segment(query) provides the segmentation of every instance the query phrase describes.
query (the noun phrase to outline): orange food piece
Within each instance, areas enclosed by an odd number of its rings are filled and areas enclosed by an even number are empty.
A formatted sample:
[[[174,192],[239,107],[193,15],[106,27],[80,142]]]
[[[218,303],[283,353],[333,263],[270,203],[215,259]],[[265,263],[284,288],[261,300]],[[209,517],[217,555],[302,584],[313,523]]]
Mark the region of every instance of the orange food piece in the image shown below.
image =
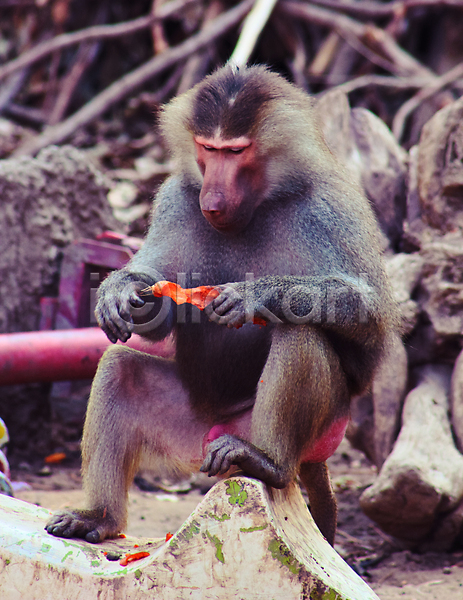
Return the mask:
[[[258,317],[254,317],[252,322],[256,325],[265,326],[267,325],[267,321],[265,321],[265,319]]]
[[[124,539],[127,537],[125,534],[121,533],[120,534],[119,532],[118,537]]]
[[[214,299],[219,296],[220,292],[215,286],[200,286],[193,288],[189,288],[185,289],[177,284],[163,280],[145,289],[152,292],[155,297],[159,297],[166,296],[171,298],[177,304],[190,303],[202,311]],[[255,317],[252,322],[255,324],[266,326],[267,322],[263,318]]]
[[[133,553],[129,553],[124,556],[118,563],[122,566],[127,566],[128,563],[133,562],[139,560],[148,556],[150,556],[150,552],[145,552],[141,552]]]
[[[170,540],[173,536],[173,534],[171,534],[170,532],[166,534],[165,542],[166,540],[166,542]]]
[[[68,456],[63,452],[57,452],[59,453],[54,453],[47,456],[44,460],[46,464],[57,464],[63,461]]]
[[[215,298],[221,293],[213,286],[201,286],[194,288],[185,289],[175,283],[166,281],[160,281],[150,288],[155,297],[168,296],[178,304],[190,303],[202,310]]]

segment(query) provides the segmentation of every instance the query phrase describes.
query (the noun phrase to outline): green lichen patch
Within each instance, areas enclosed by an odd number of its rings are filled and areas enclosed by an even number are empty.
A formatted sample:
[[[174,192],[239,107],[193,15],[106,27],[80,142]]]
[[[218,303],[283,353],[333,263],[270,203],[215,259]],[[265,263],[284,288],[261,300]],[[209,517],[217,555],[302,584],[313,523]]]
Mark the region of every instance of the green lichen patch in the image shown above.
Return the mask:
[[[191,525],[182,532],[182,536],[188,541],[194,537],[192,536],[199,534],[200,532],[200,525],[197,521],[193,521]]]
[[[97,547],[91,544],[84,544],[80,546],[75,544],[76,549],[80,552],[82,552],[87,559],[91,562],[97,560],[99,564],[101,559],[101,553],[100,555],[101,550]]]
[[[341,596],[334,590],[330,589],[328,589],[324,592],[320,592],[316,589],[315,589],[311,591],[310,600],[341,600]]]
[[[224,514],[220,517],[211,513],[207,513],[209,517],[210,517],[219,522],[224,522],[222,521],[230,520],[231,518],[228,514]]]
[[[230,481],[226,490],[226,494],[230,496],[229,503],[233,505],[237,504],[241,507],[243,506],[247,498],[247,493],[244,489],[244,486],[240,486],[236,481]]]
[[[291,553],[285,544],[281,540],[277,539],[273,539],[270,543],[268,548],[271,553],[273,558],[277,560],[284,566],[289,569],[290,572],[296,575],[298,574],[301,566],[297,560]]]
[[[64,546],[67,547],[75,548],[79,550],[81,549],[81,547],[78,543],[70,542],[67,541],[61,538],[61,541]]]
[[[267,528],[268,524],[263,524],[265,525],[259,526],[246,528],[242,527],[240,529],[241,532],[245,533],[249,533],[257,531],[261,531]]]
[[[61,560],[61,563],[64,563],[66,559],[72,555],[73,553],[73,551],[71,550],[69,551],[65,554]]]
[[[51,546],[50,544],[42,543],[42,548],[41,546],[40,552],[45,553],[49,552],[51,550]]]
[[[215,545],[216,549],[216,557],[220,562],[225,563],[225,560],[222,549],[223,544],[216,535],[211,535],[209,531],[206,531],[206,534],[209,540]]]
[[[183,540],[188,542],[196,535],[200,533],[200,525],[197,521],[193,521],[189,526],[184,529],[174,537],[173,537],[169,543],[171,550],[176,550],[178,546],[179,542]]]

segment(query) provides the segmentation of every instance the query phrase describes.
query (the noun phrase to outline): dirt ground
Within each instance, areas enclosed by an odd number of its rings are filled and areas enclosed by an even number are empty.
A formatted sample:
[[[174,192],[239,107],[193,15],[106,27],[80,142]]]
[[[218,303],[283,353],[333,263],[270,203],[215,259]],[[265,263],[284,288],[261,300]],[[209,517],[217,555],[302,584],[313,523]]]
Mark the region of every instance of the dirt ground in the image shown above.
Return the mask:
[[[330,461],[330,468],[339,503],[339,513],[336,549],[376,592],[381,600],[432,600],[463,599],[463,551],[446,554],[427,553],[419,555],[400,547],[379,530],[361,511],[358,501],[362,491],[371,483],[375,476],[375,471],[361,454],[352,449],[345,440]],[[135,484],[130,492],[129,505],[129,523],[127,534],[144,537],[164,537],[169,532],[174,533],[193,510],[213,482],[203,477],[198,477],[179,485],[165,485],[155,491],[142,491]],[[78,464],[51,465],[41,476],[24,468],[13,471],[13,480],[28,482],[32,489],[17,492],[16,497],[51,509],[82,506],[83,496]],[[153,481],[145,474],[144,482],[153,485]]]

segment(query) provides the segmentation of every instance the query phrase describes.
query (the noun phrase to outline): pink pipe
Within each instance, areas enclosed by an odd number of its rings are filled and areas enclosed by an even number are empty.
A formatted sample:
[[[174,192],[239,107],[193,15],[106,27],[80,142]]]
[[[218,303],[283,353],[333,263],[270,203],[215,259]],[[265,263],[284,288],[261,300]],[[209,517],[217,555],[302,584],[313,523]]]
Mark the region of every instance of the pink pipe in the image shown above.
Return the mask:
[[[107,348],[112,345],[100,328],[82,328],[63,330],[41,331],[7,334],[0,334],[0,385],[4,385],[65,380],[90,379],[94,376],[99,360]],[[127,343],[122,345],[163,357],[173,357],[173,344],[169,338],[160,342],[149,342],[134,334]]]

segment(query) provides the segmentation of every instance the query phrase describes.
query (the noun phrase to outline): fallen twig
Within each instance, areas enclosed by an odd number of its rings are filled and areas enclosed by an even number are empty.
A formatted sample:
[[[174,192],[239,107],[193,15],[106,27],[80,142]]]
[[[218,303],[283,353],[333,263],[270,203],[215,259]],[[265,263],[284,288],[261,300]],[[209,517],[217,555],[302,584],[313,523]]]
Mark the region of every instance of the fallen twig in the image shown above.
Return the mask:
[[[60,83],[60,91],[48,121],[48,125],[54,125],[61,121],[68,107],[74,92],[86,70],[91,65],[97,54],[99,42],[88,43],[83,42],[80,46],[74,63],[69,72],[65,76]]]
[[[309,67],[308,71],[311,76],[323,76],[329,66],[332,62],[340,44],[341,38],[337,32],[331,31],[319,48]]]
[[[25,79],[28,71],[24,70],[20,72],[12,75],[6,83],[2,87],[0,94],[0,112],[10,103],[18,93],[22,86]]]
[[[399,89],[406,89],[421,88],[429,82],[429,79],[421,77],[405,78],[377,75],[370,74],[372,75],[364,75],[335,86],[347,94],[359,89],[371,86],[385,87]]]
[[[156,19],[153,23],[151,27],[152,32],[153,48],[153,54],[157,55],[165,51],[169,48],[169,44],[166,38],[163,25],[160,19]],[[153,0],[151,10],[151,16],[158,16],[162,7],[162,0]]]
[[[431,79],[435,76],[431,70],[426,67],[399,46],[391,36],[379,28],[371,24],[363,24],[349,17],[331,10],[288,0],[279,4],[279,9],[286,14],[305,20],[336,31],[348,40],[350,36],[355,36],[371,49],[378,53],[380,57],[385,58],[395,66],[396,74],[403,76],[418,75],[427,76]]]
[[[15,151],[14,156],[28,154],[33,155],[48,145],[62,142],[79,128],[92,121],[147,81],[159,73],[207,45],[238,23],[251,8],[253,0],[243,0],[240,4],[216,18],[207,29],[192,36],[180,44],[167,50],[163,54],[156,56],[138,68],[119,79],[94,98],[66,120],[54,126],[48,128],[41,134],[35,138],[28,141]]]
[[[403,74],[403,69],[399,67],[392,61],[384,57],[368,47],[360,38],[346,31],[343,35],[343,37],[348,44],[362,56],[374,64],[393,74],[399,76]]]
[[[198,1],[196,0],[170,0],[172,1],[164,5],[159,9],[159,13],[155,15],[151,14],[140,18],[115,25],[100,25],[94,26],[75,32],[62,34],[39,44],[30,50],[0,67],[0,80],[6,77],[16,71],[31,65],[58,50],[86,41],[106,39],[128,35],[147,29],[155,22],[166,18],[179,11],[187,5]]]
[[[356,544],[360,547],[372,552],[375,549],[370,545],[365,543],[364,541],[357,537],[353,536],[347,532],[342,529],[338,528],[336,532],[338,536],[342,537],[348,541]]]
[[[10,102],[3,110],[3,112],[6,116],[26,122],[35,127],[40,126],[47,122],[47,115],[43,109],[25,106]]]
[[[177,91],[177,95],[185,92],[189,89],[206,74],[209,61],[209,54],[206,49],[193,55],[188,59],[183,68],[183,73]],[[213,0],[204,12],[203,20],[201,26],[201,30],[207,29],[218,15],[222,12],[223,6],[220,0]]]
[[[434,7],[443,6],[459,8],[463,8],[462,0],[393,0],[386,3],[364,0],[355,0],[351,2],[344,0],[311,0],[313,4],[318,5],[362,18],[376,18],[393,17],[397,12],[401,11],[406,12],[411,9],[421,7]]]
[[[404,130],[406,121],[409,115],[422,103],[427,99],[431,97],[448,85],[463,77],[463,63],[460,63],[443,75],[435,78],[434,81],[421,89],[411,98],[403,104],[397,112],[393,120],[392,129],[394,135],[399,142],[401,140]]]
[[[244,66],[249,59],[253,51],[257,41],[271,14],[276,4],[277,0],[256,0],[255,4],[245,20],[242,31],[240,35],[236,46],[229,60],[238,66]]]

